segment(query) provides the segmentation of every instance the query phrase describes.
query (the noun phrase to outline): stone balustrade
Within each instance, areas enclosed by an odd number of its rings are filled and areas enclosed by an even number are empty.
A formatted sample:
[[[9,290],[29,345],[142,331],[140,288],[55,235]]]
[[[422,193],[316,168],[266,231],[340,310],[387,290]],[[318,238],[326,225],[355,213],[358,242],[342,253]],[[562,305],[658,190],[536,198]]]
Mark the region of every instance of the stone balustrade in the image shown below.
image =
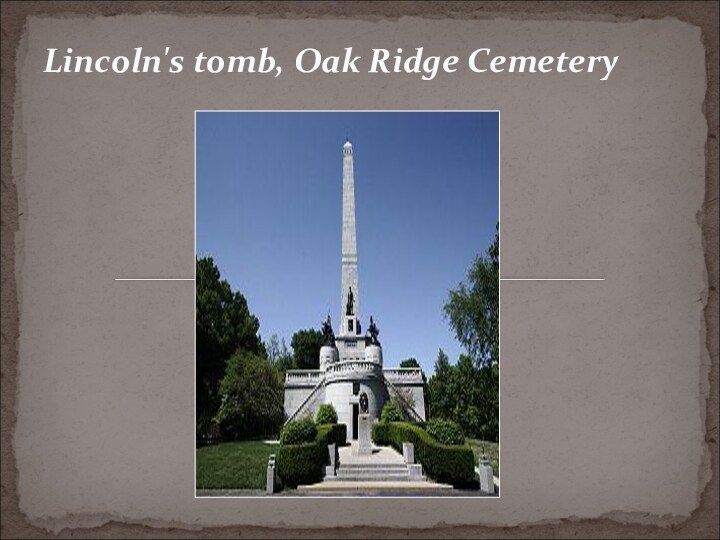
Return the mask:
[[[328,380],[343,379],[347,377],[352,377],[354,378],[366,376],[374,376],[378,378],[382,376],[382,367],[375,362],[360,360],[349,361],[341,362],[328,366],[326,375]]]
[[[422,384],[422,374],[420,368],[391,368],[383,370],[384,378],[395,384]]]
[[[303,386],[314,387],[324,378],[325,372],[321,370],[287,370],[285,377],[285,386]]]

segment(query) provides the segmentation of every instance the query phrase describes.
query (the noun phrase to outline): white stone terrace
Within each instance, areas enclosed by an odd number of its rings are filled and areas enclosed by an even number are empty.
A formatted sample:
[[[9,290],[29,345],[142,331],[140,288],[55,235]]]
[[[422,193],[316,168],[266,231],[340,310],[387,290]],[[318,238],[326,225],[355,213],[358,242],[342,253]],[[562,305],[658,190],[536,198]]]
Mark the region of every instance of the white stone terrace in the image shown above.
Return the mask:
[[[285,387],[307,387],[311,388],[316,386],[325,376],[325,372],[321,370],[305,370],[295,369],[286,371],[285,380]]]
[[[392,383],[397,384],[423,384],[421,368],[387,368],[383,370],[383,372],[385,378]]]
[[[287,370],[285,381],[285,387],[314,387],[324,378],[331,380],[338,378],[344,378],[350,375],[368,375],[372,374],[379,376],[381,371],[385,379],[394,384],[422,384],[422,374],[419,368],[383,368],[377,363],[366,361],[351,361],[332,364],[327,368],[327,372],[322,370]]]

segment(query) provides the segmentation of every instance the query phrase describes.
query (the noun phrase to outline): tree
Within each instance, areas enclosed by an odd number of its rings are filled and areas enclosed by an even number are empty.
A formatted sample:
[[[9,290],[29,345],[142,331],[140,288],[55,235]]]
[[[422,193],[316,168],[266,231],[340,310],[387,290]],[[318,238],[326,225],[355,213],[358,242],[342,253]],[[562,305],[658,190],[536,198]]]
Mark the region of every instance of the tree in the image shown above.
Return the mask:
[[[420,366],[418,362],[415,358],[411,357],[404,360],[400,362],[400,368],[420,368]]]
[[[197,430],[199,435],[207,434],[210,429],[212,420],[220,405],[220,382],[225,372],[226,360],[238,350],[264,355],[264,348],[258,334],[259,326],[258,319],[250,313],[246,300],[241,293],[232,291],[230,286],[226,280],[221,280],[220,272],[214,263],[213,258],[196,258],[196,386]]]
[[[498,441],[498,364],[478,367],[470,356],[463,354],[455,365],[450,364],[447,356],[440,350],[435,366],[435,371],[428,384],[428,393],[430,397],[431,413],[429,418],[451,420],[460,425],[465,433],[470,437],[491,441]]]
[[[449,420],[453,419],[454,406],[453,399],[454,386],[453,375],[453,368],[450,364],[447,356],[440,348],[434,368],[434,373],[430,379],[428,384],[429,404],[430,405],[429,418],[441,418]]]
[[[224,435],[233,438],[244,438],[253,436],[277,434],[284,418],[283,402],[284,390],[276,371],[266,359],[257,354],[247,351],[238,351],[227,362],[226,370],[220,386],[221,405],[214,419],[220,427]]]
[[[484,401],[481,389],[479,385],[479,371],[474,364],[472,358],[468,355],[462,354],[453,370],[453,387],[454,407],[452,415],[452,419],[462,426],[464,432],[479,438],[484,422],[483,413]]]
[[[294,363],[297,369],[319,369],[319,359],[320,349],[323,344],[323,334],[318,330],[312,328],[305,330],[299,330],[292,336],[291,345],[293,352]]]
[[[499,294],[499,237],[496,226],[496,233],[493,242],[484,255],[477,256],[467,275],[467,282],[461,282],[456,289],[450,290],[448,300],[443,310],[460,343],[465,347],[478,367],[499,363],[499,347],[498,322],[499,308],[498,304]]]
[[[294,369],[294,362],[292,354],[288,349],[284,338],[279,341],[277,334],[272,334],[268,342],[264,344],[267,353],[267,357],[269,361],[279,372],[283,373],[289,369]]]

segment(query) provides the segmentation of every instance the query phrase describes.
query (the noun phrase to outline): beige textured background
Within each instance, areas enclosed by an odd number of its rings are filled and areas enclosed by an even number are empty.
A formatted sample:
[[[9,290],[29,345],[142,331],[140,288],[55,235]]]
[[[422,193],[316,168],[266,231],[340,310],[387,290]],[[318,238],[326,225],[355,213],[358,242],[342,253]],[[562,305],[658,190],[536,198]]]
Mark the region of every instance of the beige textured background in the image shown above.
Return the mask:
[[[13,443],[20,509],[31,523],[57,531],[65,527],[99,525],[109,520],[187,527],[244,523],[269,526],[365,525],[423,527],[447,524],[519,525],[551,519],[608,517],[621,521],[679,524],[691,515],[710,476],[704,424],[709,368],[703,310],[708,292],[699,215],[705,196],[705,55],[699,28],[673,19],[626,22],[419,19],[379,20],[286,20],[243,17],[183,17],[150,14],[107,18],[30,18],[17,52],[12,165],[20,215],[15,240],[15,275],[20,313],[17,418]],[[501,110],[501,272],[504,277],[606,277],[603,283],[502,283],[501,447],[503,495],[500,500],[210,500],[193,499],[193,283],[115,283],[113,277],[137,275],[183,277],[193,274],[193,109],[462,108]],[[353,45],[359,52],[375,46],[409,48],[418,44],[437,54],[461,54],[486,45],[501,54],[541,54],[547,51],[621,56],[608,82],[594,75],[478,75],[466,71],[427,82],[414,76],[300,75],[292,69],[295,52],[309,45],[327,51]],[[269,45],[284,69],[281,78],[240,75],[43,75],[47,46],[120,54],[140,45],[150,49],[171,45],[178,54],[238,54]]]

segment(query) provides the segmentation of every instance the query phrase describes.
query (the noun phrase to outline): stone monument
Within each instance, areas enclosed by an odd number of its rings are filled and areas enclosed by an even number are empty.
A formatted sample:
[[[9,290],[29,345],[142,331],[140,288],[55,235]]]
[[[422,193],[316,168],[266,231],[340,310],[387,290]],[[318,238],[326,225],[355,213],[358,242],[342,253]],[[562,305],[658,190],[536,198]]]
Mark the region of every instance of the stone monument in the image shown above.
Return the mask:
[[[371,432],[371,423],[370,416],[368,413],[368,399],[367,395],[364,391],[359,398],[359,404],[360,408],[358,432],[358,455],[372,455]]]
[[[353,146],[348,139],[342,147],[342,221],[340,318],[336,325],[336,334],[329,315],[322,325],[322,344],[319,356],[319,370],[286,370],[284,407],[286,423],[308,414],[314,417],[319,407],[325,403],[333,404],[338,416],[338,423],[346,425],[347,441],[365,441],[363,449],[369,452],[372,422],[380,417],[383,406],[389,399],[395,398],[406,402],[408,412],[414,420],[425,420],[423,377],[420,368],[384,368],[382,345],[378,337],[380,332],[374,318],[370,317],[367,333],[362,329],[356,227],[354,159]]]

